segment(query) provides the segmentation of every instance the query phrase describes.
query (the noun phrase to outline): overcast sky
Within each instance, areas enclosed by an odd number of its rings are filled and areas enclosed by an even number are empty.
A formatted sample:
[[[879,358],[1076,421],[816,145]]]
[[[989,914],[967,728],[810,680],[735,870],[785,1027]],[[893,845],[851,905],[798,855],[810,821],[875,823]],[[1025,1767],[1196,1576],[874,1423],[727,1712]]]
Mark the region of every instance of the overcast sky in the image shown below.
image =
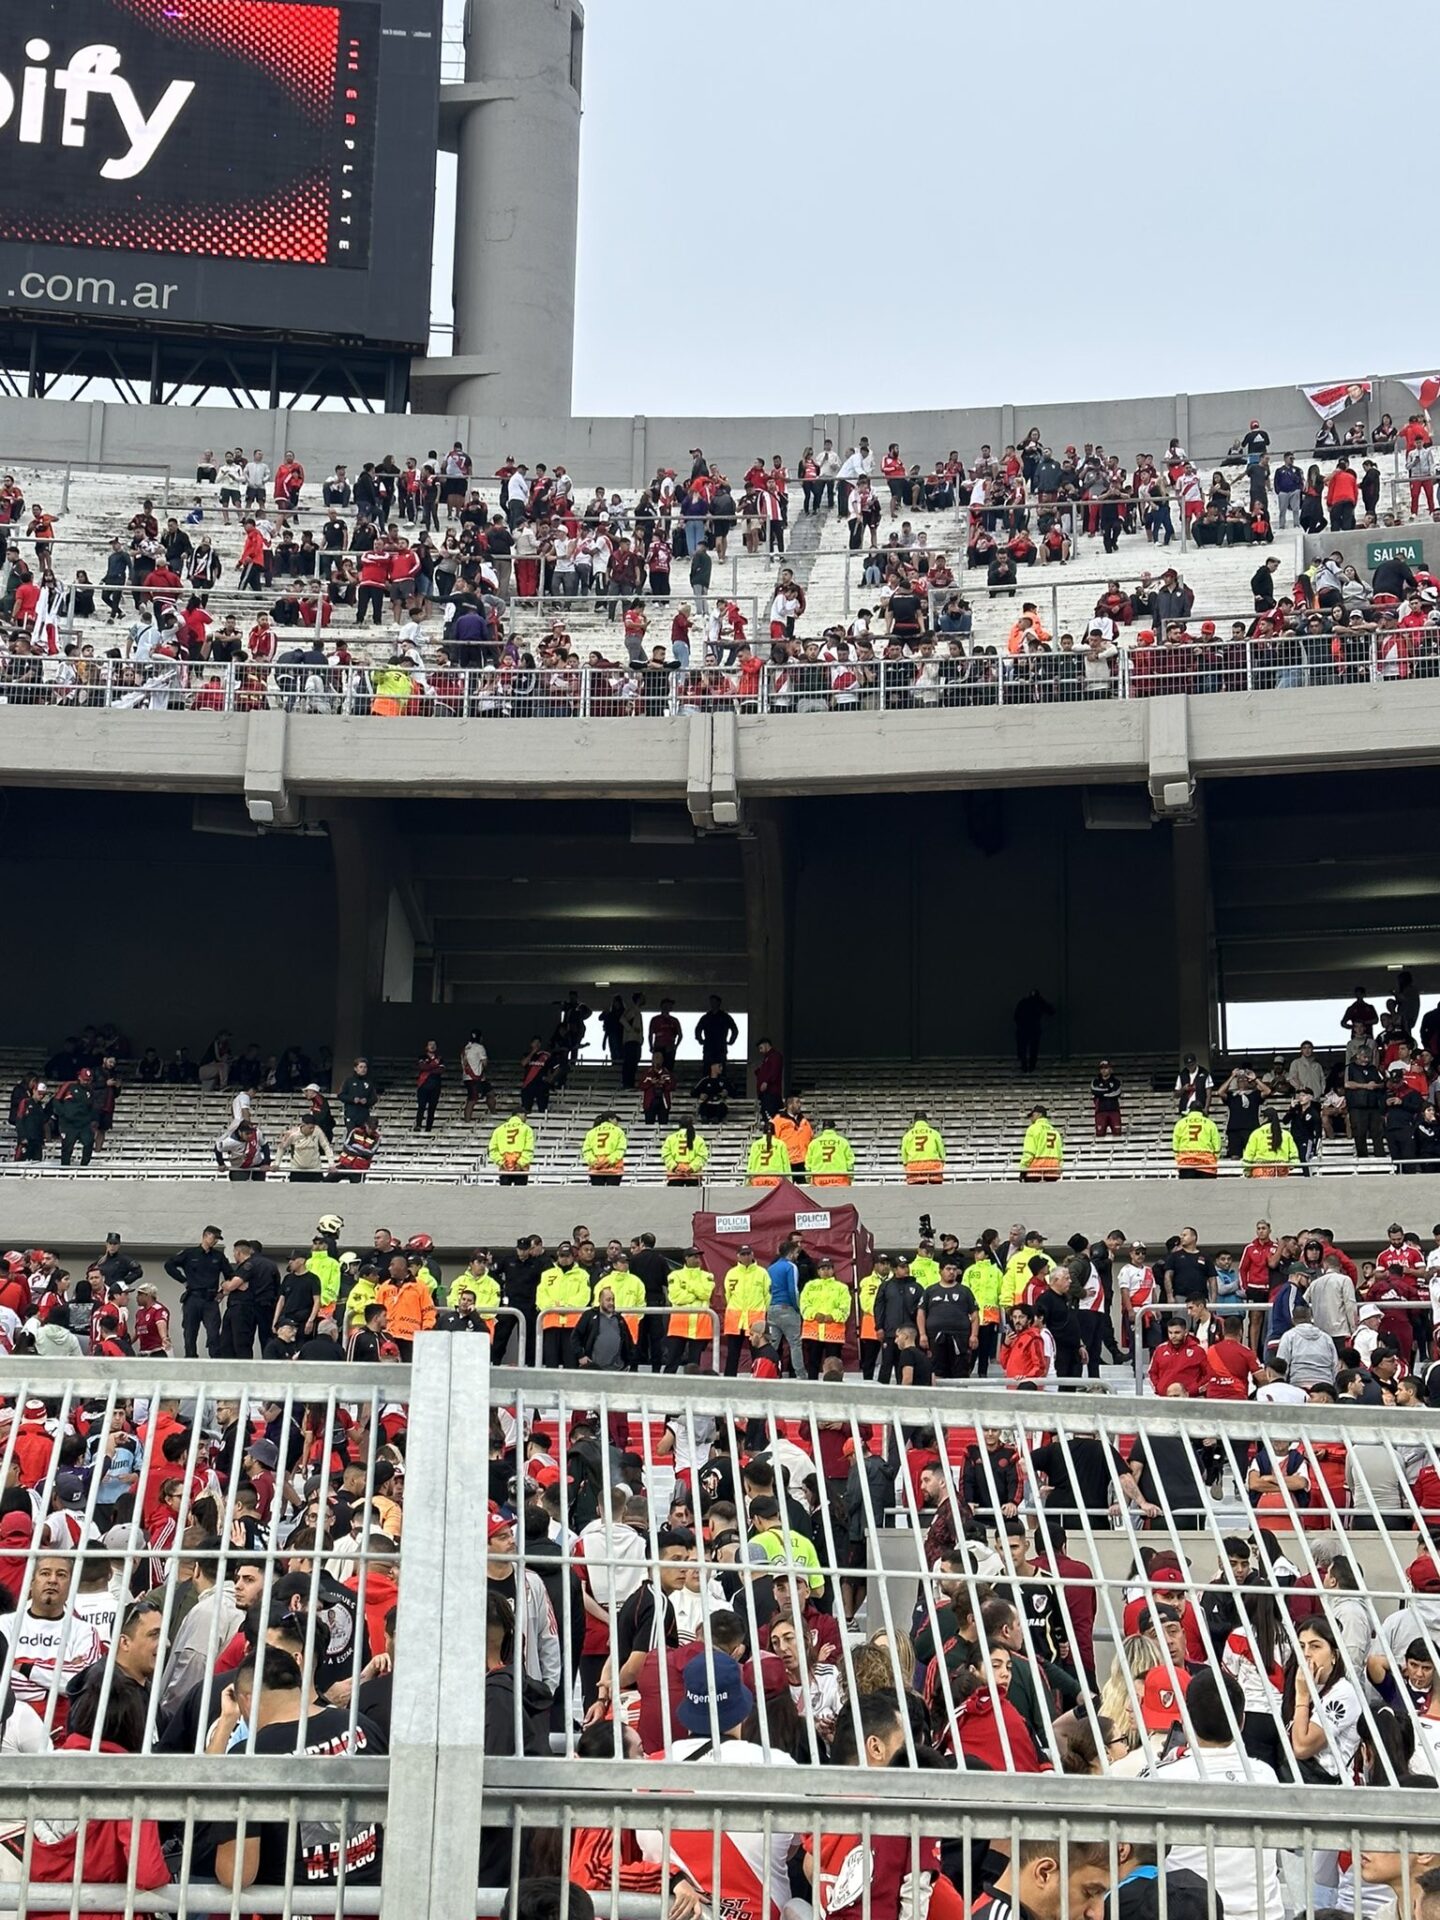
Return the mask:
[[[574,408],[580,413],[782,413],[1035,402],[1349,378],[1377,372],[1430,370],[1440,344],[1433,308],[1440,277],[1416,174],[1423,173],[1424,123],[1406,112],[1405,74],[1428,89],[1440,47],[1440,11],[1431,0],[1309,0],[1300,11],[1265,0],[1208,0],[1202,9],[1113,0],[984,8],[972,0],[733,0],[720,8],[662,0],[588,0]],[[448,248],[439,248],[436,317],[448,312]],[[439,230],[454,217],[447,179]]]

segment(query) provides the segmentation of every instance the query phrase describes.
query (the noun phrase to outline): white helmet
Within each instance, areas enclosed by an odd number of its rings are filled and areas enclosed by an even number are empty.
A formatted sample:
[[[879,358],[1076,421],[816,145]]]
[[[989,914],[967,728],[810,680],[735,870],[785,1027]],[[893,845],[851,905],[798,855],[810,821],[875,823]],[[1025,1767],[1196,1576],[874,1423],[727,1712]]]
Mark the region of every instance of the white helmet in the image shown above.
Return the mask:
[[[342,1232],[344,1224],[343,1218],[334,1214],[326,1214],[317,1221],[317,1231],[322,1234],[330,1236],[337,1236]]]
[[[339,1264],[343,1267],[359,1264],[359,1255],[353,1251],[346,1251],[339,1256]]]

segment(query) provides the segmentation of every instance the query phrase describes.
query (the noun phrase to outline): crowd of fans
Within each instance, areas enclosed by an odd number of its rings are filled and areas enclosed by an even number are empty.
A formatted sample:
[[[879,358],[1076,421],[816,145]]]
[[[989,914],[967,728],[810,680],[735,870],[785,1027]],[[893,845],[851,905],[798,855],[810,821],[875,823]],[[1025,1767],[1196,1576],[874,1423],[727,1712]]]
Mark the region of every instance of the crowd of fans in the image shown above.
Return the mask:
[[[1297,1436],[1285,1449],[1224,1424],[1212,1439],[1145,1432],[1114,1442],[1018,1397],[1013,1422],[956,1431],[965,1405],[922,1390],[996,1358],[1018,1389],[1079,1376],[1092,1338],[1151,1343],[1147,1298],[1181,1310],[1154,1345],[1150,1379],[1168,1397],[1242,1403],[1430,1408],[1432,1297],[1440,1262],[1397,1224],[1366,1275],[1321,1229],[1275,1236],[1263,1221],[1235,1264],[1182,1234],[1153,1262],[1119,1234],[1070,1240],[1054,1262],[1020,1224],[964,1255],[945,1233],[876,1266],[869,1361],[898,1396],[892,1422],[855,1420],[840,1350],[821,1338],[816,1419],[739,1418],[687,1395],[679,1413],[543,1416],[498,1404],[489,1435],[486,1598],[475,1626],[487,1754],[546,1753],[556,1738],[584,1757],[1101,1773],[1154,1782],[1168,1810],[1176,1784],[1197,1779],[1434,1788],[1440,1712],[1440,1462],[1433,1446],[1358,1431],[1349,1444]],[[0,1751],[180,1752],[374,1754],[388,1749],[406,1493],[406,1407],[364,1386],[245,1403],[164,1398],[168,1319],[113,1237],[79,1285],[38,1249],[0,1282],[0,1320],[20,1353],[139,1352],[161,1370],[147,1400],[25,1399],[0,1410]],[[582,1230],[551,1253],[533,1235],[446,1278],[423,1234],[344,1255],[328,1215],[283,1268],[252,1241],[226,1245],[215,1227],[165,1265],[184,1288],[184,1346],[218,1331],[218,1351],[295,1361],[400,1358],[442,1330],[485,1335],[487,1305],[513,1303],[553,1365],[696,1365],[690,1352],[640,1355],[613,1325],[615,1296],[629,1280],[685,1312],[696,1292],[671,1290],[699,1256],[664,1259],[648,1235],[600,1250]],[[901,1920],[910,1844],[863,1835],[828,1801],[766,1843],[743,1827],[664,1834],[637,1790],[619,1827],[524,1833],[525,1870],[658,1895],[684,1920],[715,1895],[741,1920],[767,1920],[789,1900],[851,1920]],[[1000,1831],[968,1850],[923,1835],[918,1870],[939,1914],[1015,1903],[1054,1920],[1132,1897],[1160,1869],[1179,1908],[1211,1871],[1223,1920],[1277,1920],[1293,1863],[1266,1848],[1173,1849],[1164,1860],[1120,1837],[1118,1889],[1108,1848],[1070,1845],[1064,1885],[1056,1847],[1030,1842],[1012,1856]],[[378,1879],[386,1836],[337,1813],[333,1826],[202,1827],[189,1835],[188,1875],[242,1887],[302,1877],[310,1886]],[[835,1283],[799,1240],[723,1276],[757,1379],[802,1363],[791,1343]],[[1307,1910],[1422,1891],[1440,1855],[1318,1854]],[[161,1888],[180,1872],[178,1827],[146,1817],[122,1847],[102,1819],[87,1827],[85,1877]],[[876,1538],[893,1512],[911,1516],[930,1576],[903,1620],[881,1606]],[[46,1827],[31,1873],[67,1883],[77,1867],[73,1831]],[[509,1881],[512,1837],[500,1826],[476,1832],[480,1885]],[[1129,1573],[1106,1576],[1099,1549],[1117,1517],[1136,1534]],[[1370,1592],[1361,1563],[1381,1531],[1406,1571]],[[600,1303],[578,1312],[577,1269]],[[1013,1272],[1017,1304],[996,1318]]]
[[[292,454],[273,472],[261,452],[202,456],[193,507],[162,519],[148,497],[113,537],[102,577],[57,575],[55,519],[6,475],[0,505],[13,533],[0,570],[0,697],[15,702],[247,711],[278,704],[305,712],[482,717],[630,716],[725,707],[782,712],[1063,700],[1403,678],[1440,671],[1440,590],[1429,572],[1386,561],[1367,582],[1337,553],[1308,567],[1277,597],[1274,559],[1257,571],[1253,621],[1187,628],[1193,597],[1175,571],[1109,586],[1081,631],[1052,634],[1028,601],[1002,649],[973,641],[974,613],[959,584],[974,577],[989,597],[1016,596],[1033,569],[1067,562],[1087,538],[1113,555],[1127,533],[1168,547],[1180,520],[1197,545],[1267,544],[1289,524],[1314,532],[1383,524],[1380,467],[1357,446],[1320,450],[1307,471],[1271,454],[1268,433],[1255,421],[1206,480],[1177,441],[1128,467],[1098,444],[1052,449],[1036,429],[997,456],[985,445],[968,466],[954,450],[927,470],[891,447],[805,448],[791,473],[782,455],[757,456],[734,483],[694,448],[687,467],[664,468],[634,497],[577,489],[565,467],[505,460],[482,489],[466,449],[334,468],[317,489]],[[847,525],[868,607],[806,636],[806,589],[783,559],[794,494],[796,521],[834,509]],[[1403,446],[1414,513],[1433,510],[1434,456],[1427,420],[1376,429],[1375,453]],[[768,552],[777,570],[751,617],[714,579],[734,538],[746,553]],[[564,611],[586,603],[621,624],[626,660],[574,645]],[[906,514],[955,513],[956,539],[937,550]]]

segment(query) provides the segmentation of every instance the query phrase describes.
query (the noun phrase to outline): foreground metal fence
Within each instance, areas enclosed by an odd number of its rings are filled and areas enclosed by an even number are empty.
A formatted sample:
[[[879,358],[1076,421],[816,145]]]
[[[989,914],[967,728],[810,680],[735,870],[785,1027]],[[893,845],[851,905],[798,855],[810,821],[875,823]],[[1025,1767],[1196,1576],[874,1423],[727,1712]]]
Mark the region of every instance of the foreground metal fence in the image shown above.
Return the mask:
[[[0,1578],[25,1578],[31,1608],[58,1626],[48,1673],[24,1619],[8,1619],[4,1675],[41,1722],[123,1729],[143,1696],[142,1737],[52,1753],[0,1744],[0,1911],[363,1913],[415,1920],[536,1911],[536,1876],[566,1878],[619,1920],[660,1915],[679,1881],[715,1916],[774,1912],[801,1888],[818,1913],[892,1920],[902,1879],[946,1873],[967,1902],[1011,1854],[1013,1873],[1050,1876],[1046,1914],[1097,1917],[1106,1892],[1152,1864],[1195,1873],[1208,1915],[1375,1910],[1388,1897],[1405,1917],[1440,1846],[1440,1802],[1412,1782],[1437,1770],[1436,1733],[1415,1695],[1440,1664],[1440,1575],[1427,1559],[1440,1517],[1440,1424],[1426,1410],[1061,1400],[983,1387],[961,1399],[868,1387],[518,1372],[490,1375],[487,1340],[422,1336],[414,1367],[16,1362],[2,1382],[11,1411],[0,1457],[56,1516],[33,1549],[0,1533]],[[121,1411],[139,1435],[135,1484],[179,1484],[174,1535],[124,1516],[110,1443]],[[370,1728],[372,1581],[398,1584],[387,1742],[347,1752]],[[154,1738],[188,1584],[210,1616],[188,1635],[200,1698],[177,1737]],[[1235,1637],[1265,1637],[1274,1613],[1276,1698],[1240,1712],[1204,1675],[1236,1664]],[[295,1525],[321,1524],[336,1478],[371,1520],[315,1544]],[[212,1875],[254,1829],[275,1877],[222,1887]],[[226,1597],[250,1617],[239,1638],[272,1642],[253,1682],[243,1661],[227,1667]],[[85,1680],[62,1671],[113,1601],[115,1636]],[[162,1626],[158,1672],[141,1681],[135,1607]],[[989,1770],[958,1775],[987,1716],[994,1729]],[[1338,1453],[1353,1529],[1312,1495],[1335,1482]],[[319,1623],[344,1618],[346,1592],[356,1600],[353,1643],[339,1651]],[[1228,1704],[1220,1741],[1193,1704],[1207,1688]],[[749,1717],[734,1722],[730,1654],[742,1661]],[[734,1878],[758,1861],[759,1905],[737,1901]],[[1345,1699],[1346,1714],[1302,1718],[1300,1699]],[[280,1449],[273,1491],[251,1414]],[[232,1434],[243,1470],[208,1481]],[[277,1698],[299,1730],[276,1745]],[[1050,1671],[1077,1681],[1064,1710]],[[74,1845],[78,1821],[110,1850]],[[1159,1912],[1181,1886],[1160,1872]],[[311,1722],[325,1753],[299,1753]]]
[[[701,641],[690,664],[504,665],[463,669],[444,662],[340,663],[290,629],[277,633],[278,659],[263,661],[194,662],[155,654],[144,660],[87,657],[57,661],[32,653],[0,657],[0,705],[150,712],[244,713],[271,710],[320,716],[464,719],[629,719],[726,712],[748,715],[926,711],[979,707],[1072,704],[1183,695],[1245,694],[1324,686],[1389,685],[1440,677],[1440,628],[1408,634],[1402,647],[1374,628],[1271,640],[1211,639],[1170,629],[1157,646],[1034,646],[1015,654],[941,634],[911,654],[877,634],[878,657],[866,657],[848,643],[832,658],[814,651],[779,665],[721,642],[717,664],[701,664]]]

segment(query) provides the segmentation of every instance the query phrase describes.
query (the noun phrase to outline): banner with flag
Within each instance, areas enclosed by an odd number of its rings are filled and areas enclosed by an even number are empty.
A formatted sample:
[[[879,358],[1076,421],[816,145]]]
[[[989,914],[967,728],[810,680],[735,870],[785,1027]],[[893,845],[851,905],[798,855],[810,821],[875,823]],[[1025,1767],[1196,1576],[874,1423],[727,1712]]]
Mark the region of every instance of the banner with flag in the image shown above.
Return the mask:
[[[1440,400],[1440,374],[1406,377],[1402,382],[1415,397],[1421,408],[1427,412]]]
[[[1333,419],[1350,407],[1369,400],[1371,393],[1371,383],[1367,381],[1351,381],[1311,386],[1304,386],[1300,389],[1317,414],[1324,420]]]

